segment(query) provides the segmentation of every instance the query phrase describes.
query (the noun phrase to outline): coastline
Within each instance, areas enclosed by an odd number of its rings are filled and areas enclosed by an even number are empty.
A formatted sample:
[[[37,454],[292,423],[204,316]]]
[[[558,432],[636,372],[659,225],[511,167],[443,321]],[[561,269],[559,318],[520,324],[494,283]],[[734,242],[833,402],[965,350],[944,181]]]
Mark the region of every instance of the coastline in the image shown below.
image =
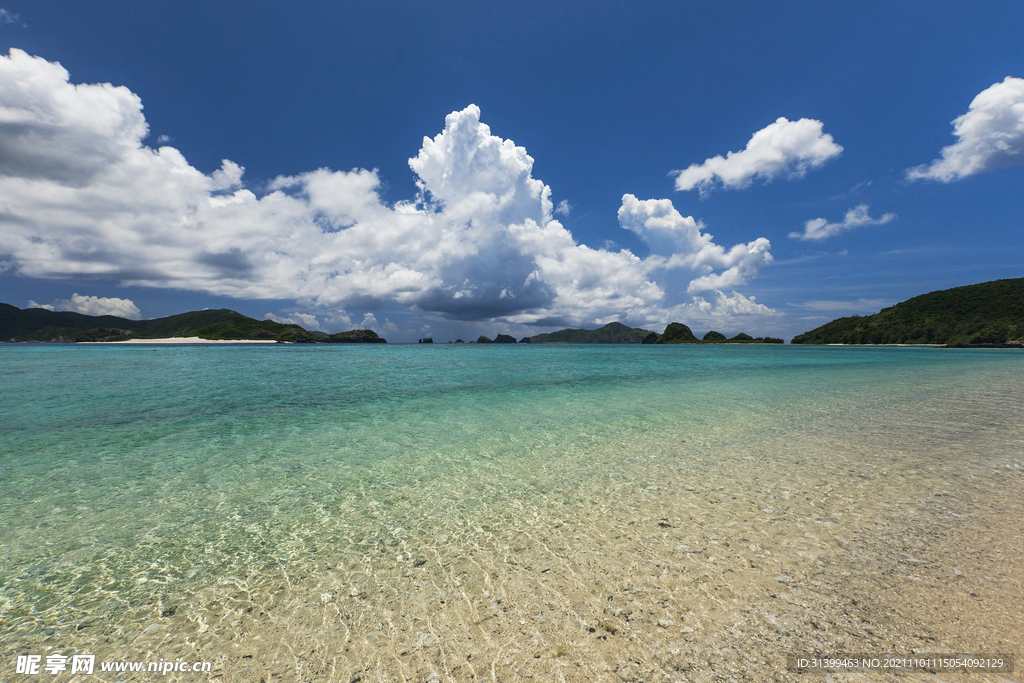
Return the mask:
[[[141,339],[135,339],[113,342],[75,342],[76,344],[91,345],[187,345],[212,344],[275,344],[280,343],[276,340],[214,340],[197,337],[175,337],[171,338]]]

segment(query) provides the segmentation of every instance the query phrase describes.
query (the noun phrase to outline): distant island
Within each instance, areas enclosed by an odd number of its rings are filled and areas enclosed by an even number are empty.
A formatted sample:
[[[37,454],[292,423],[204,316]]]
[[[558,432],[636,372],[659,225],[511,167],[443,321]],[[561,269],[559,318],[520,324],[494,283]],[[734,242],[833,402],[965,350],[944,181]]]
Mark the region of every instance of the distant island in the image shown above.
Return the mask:
[[[682,323],[674,322],[669,324],[661,335],[651,334],[643,340],[643,344],[780,344],[784,343],[782,339],[773,337],[754,337],[741,332],[730,338],[723,334],[714,330],[709,331],[700,340],[694,335],[689,327]]]
[[[661,335],[649,330],[638,328],[631,328],[615,321],[595,330],[581,329],[564,329],[556,332],[537,335],[522,339],[520,343],[542,344],[547,343],[580,344],[708,344],[731,343],[783,343],[782,339],[770,337],[752,337],[741,332],[730,339],[716,331],[710,331],[699,340],[685,324],[674,322],[669,324]]]
[[[584,329],[563,329],[555,332],[540,334],[523,338],[520,343],[542,344],[547,343],[578,344],[605,344],[642,343],[645,338],[653,333],[648,330],[637,328],[631,328],[619,322],[612,322],[596,330]]]
[[[791,344],[930,344],[957,347],[988,347],[1001,346],[1018,347],[1024,345],[1024,278],[998,280],[928,293],[907,300],[872,315],[843,317],[793,338]]]
[[[22,309],[0,302],[0,339],[9,342],[115,342],[135,340],[197,337],[206,340],[233,341],[273,341],[285,343],[387,343],[372,330],[353,330],[330,335],[324,332],[306,330],[299,325],[279,323],[267,320],[257,320],[228,309],[204,310],[149,320],[131,320],[115,316],[91,316],[74,312],[56,312],[38,308]]]

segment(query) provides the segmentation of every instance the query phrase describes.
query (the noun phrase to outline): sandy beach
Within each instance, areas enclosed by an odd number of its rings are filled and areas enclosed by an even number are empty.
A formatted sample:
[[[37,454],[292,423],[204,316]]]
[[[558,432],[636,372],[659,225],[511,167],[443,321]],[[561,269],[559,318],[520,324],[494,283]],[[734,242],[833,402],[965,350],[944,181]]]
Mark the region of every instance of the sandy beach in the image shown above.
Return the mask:
[[[236,344],[274,344],[279,343],[275,340],[217,340],[205,339],[198,337],[175,337],[173,338],[143,339],[132,339],[123,341],[111,342],[77,342],[82,344],[105,345],[152,345],[156,344],[167,345],[204,345],[209,344],[213,345]]]

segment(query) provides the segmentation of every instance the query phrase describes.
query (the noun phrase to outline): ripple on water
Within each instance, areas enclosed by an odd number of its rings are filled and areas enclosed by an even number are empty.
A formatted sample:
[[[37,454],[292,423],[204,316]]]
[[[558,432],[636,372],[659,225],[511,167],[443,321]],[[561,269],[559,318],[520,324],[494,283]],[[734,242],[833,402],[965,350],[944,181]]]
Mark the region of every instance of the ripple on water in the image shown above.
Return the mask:
[[[119,384],[107,376],[125,357],[107,354],[49,355],[44,361],[65,365],[60,383],[24,369],[42,395],[2,406],[13,436],[2,448],[4,497],[0,505],[3,637],[11,652],[94,652],[99,659],[211,659],[221,680],[518,680],[695,680],[710,672],[749,681],[783,676],[785,653],[796,651],[1020,651],[1024,636],[1013,606],[1022,604],[1020,543],[1024,386],[1016,360],[878,355],[832,364],[804,356],[741,358],[725,353],[689,359],[598,351],[516,349],[492,356],[400,349],[382,363],[380,354],[277,354],[271,349],[137,359]]]

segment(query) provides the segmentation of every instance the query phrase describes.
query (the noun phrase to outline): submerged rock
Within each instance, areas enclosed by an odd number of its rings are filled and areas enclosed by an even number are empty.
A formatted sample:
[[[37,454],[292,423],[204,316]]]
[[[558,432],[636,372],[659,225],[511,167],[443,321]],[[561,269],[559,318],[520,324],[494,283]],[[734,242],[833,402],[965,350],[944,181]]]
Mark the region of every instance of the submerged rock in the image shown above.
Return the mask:
[[[617,674],[621,680],[628,682],[636,681],[638,678],[638,670],[636,666],[632,664],[628,664],[618,668]]]

